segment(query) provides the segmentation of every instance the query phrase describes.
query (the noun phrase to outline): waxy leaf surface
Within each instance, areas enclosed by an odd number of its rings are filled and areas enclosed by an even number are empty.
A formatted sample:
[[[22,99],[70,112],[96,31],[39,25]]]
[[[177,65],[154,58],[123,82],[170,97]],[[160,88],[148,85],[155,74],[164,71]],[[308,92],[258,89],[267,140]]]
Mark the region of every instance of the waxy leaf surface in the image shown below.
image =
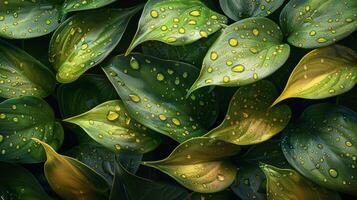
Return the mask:
[[[65,0],[62,7],[62,11],[64,14],[70,12],[74,11],[78,11],[89,10],[99,8],[110,4],[116,1],[117,0]]]
[[[236,167],[227,157],[232,156],[239,152],[240,148],[236,145],[210,138],[202,137],[197,137],[186,141],[175,148],[169,156],[163,160],[144,162],[144,165],[153,167],[167,174],[184,186],[193,191],[203,193],[212,193],[222,191],[231,185],[235,178],[237,171]]]
[[[192,84],[198,75],[198,69],[191,65],[179,62],[163,60],[140,54],[131,54],[126,57],[122,55],[114,57],[111,61],[107,63],[103,69],[114,86],[122,100],[131,117],[147,127],[172,138],[180,142],[182,142],[193,137],[203,135],[206,131],[214,122],[218,113],[217,108],[217,103],[213,92],[209,93],[205,90],[201,90],[194,93],[188,98],[185,97],[188,89]]]
[[[221,29],[223,24],[227,23],[227,18],[209,9],[204,3],[199,0],[172,0],[168,1],[164,0],[149,0],[146,4],[144,10],[140,19],[137,32],[127,52],[128,55],[136,46],[146,41],[158,41],[177,46],[189,44],[202,38],[207,38],[208,36]]]
[[[288,42],[296,47],[311,48],[326,46],[331,44],[346,37],[357,29],[357,1],[353,0],[290,0],[283,9],[280,15],[280,24],[284,33],[287,37]]]
[[[288,127],[284,133],[282,145],[283,153],[291,165],[304,176],[314,182],[322,186],[338,191],[351,194],[357,197],[357,180],[355,176],[357,172],[357,113],[345,107],[339,106],[332,104],[316,104],[306,109],[302,115],[299,121]]]
[[[290,47],[282,42],[283,37],[279,27],[272,21],[266,18],[256,17],[258,18],[250,18],[239,21],[225,28],[223,32],[209,50],[204,60],[200,75],[198,79],[191,88],[190,92],[202,87],[210,85],[233,86],[246,85],[262,79],[270,75],[282,66],[287,59],[290,53]]]
[[[37,138],[47,142],[49,145],[58,150],[62,143],[64,135],[61,123],[55,122],[54,113],[51,107],[42,99],[35,97],[21,97],[19,98],[12,98],[0,103],[0,161],[26,163],[37,163],[45,160],[45,153],[41,147],[30,139],[33,138]]]

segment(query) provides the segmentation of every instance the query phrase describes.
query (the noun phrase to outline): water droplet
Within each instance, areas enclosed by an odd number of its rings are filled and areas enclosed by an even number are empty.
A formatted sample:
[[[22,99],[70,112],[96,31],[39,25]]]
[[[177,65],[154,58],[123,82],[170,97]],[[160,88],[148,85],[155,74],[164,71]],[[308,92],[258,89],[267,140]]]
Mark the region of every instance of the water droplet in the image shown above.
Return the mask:
[[[306,12],[309,12],[310,11],[310,7],[311,6],[307,5],[304,7]]]
[[[217,59],[218,58],[218,54],[214,51],[212,51],[210,57],[212,61],[213,59],[213,61]]]
[[[136,59],[137,58],[132,57],[130,60],[130,64],[131,68],[136,70],[140,68],[140,64],[139,63]]]
[[[258,53],[258,50],[256,48],[252,47],[251,49],[250,47],[250,52],[254,54]]]
[[[206,81],[205,79],[205,83],[209,84],[213,82],[211,79],[207,79]]]
[[[13,120],[14,122],[18,122],[18,118],[16,117],[14,117]]]
[[[191,20],[187,23],[190,25],[196,25],[197,24],[195,20]]]
[[[338,175],[338,173],[335,169],[331,168],[332,169],[328,169],[330,170],[328,171],[331,177],[336,178]]]
[[[226,180],[225,179],[225,177],[223,175],[219,174],[217,176],[217,180],[222,181]]]
[[[200,12],[197,10],[193,10],[195,11],[191,11],[190,14],[192,16],[196,17],[200,16]]]
[[[165,121],[167,118],[165,115],[161,114],[160,113],[159,118],[161,121]]]
[[[322,37],[320,38],[318,38],[317,41],[319,43],[324,43],[328,41],[324,38]]]
[[[2,142],[4,137],[2,137],[4,136],[0,134],[0,142]]]
[[[230,77],[226,76],[223,77],[223,82],[226,83],[230,82]]]
[[[208,33],[204,31],[200,31],[200,36],[206,38],[208,37]]]
[[[239,64],[235,66],[230,69],[234,72],[242,72],[246,69],[245,68],[243,65]]]
[[[181,28],[177,31],[182,34],[185,33],[185,29],[183,28]]]
[[[17,106],[16,108],[16,105],[12,105],[12,109],[15,110],[16,110]]]
[[[351,18],[346,18],[345,21],[349,23],[353,21],[353,19]]]
[[[88,44],[87,43],[83,43],[85,44],[82,44],[80,48],[82,49],[80,50],[84,50],[88,48]]]
[[[173,43],[177,41],[178,40],[174,37],[170,37],[165,40],[169,43]]]
[[[172,118],[172,123],[176,125],[176,126],[180,126],[181,124],[180,120],[176,118]]]
[[[94,121],[93,120],[89,120],[89,124],[92,125],[94,124]]]
[[[231,38],[229,41],[229,45],[233,47],[236,47],[238,44],[238,40],[235,38]]]
[[[118,144],[115,144],[115,148],[116,150],[120,150],[121,148],[122,147]]]
[[[152,10],[150,13],[151,17],[156,18],[159,16],[158,12],[156,10]]]
[[[188,154],[186,157],[188,158],[186,159],[191,159],[191,155]]]
[[[161,25],[161,30],[164,31],[166,31],[168,29],[167,26],[163,25],[162,27]]]
[[[107,115],[107,119],[110,121],[112,121],[116,120],[119,116],[119,114],[118,113],[113,111],[109,111]]]
[[[257,29],[253,29],[252,32],[254,36],[258,36],[259,34],[259,30]]]
[[[164,79],[165,78],[163,74],[159,73],[158,73],[156,77],[157,80],[159,81],[163,81]]]
[[[346,143],[345,143],[347,147],[352,147],[353,145],[350,141],[346,141]]]
[[[312,31],[308,34],[311,36],[315,36],[316,35],[316,31],[312,30],[314,31]]]
[[[4,16],[0,16],[0,21],[2,21],[6,18]]]
[[[256,80],[258,79],[258,74],[256,73],[253,74],[253,79]]]

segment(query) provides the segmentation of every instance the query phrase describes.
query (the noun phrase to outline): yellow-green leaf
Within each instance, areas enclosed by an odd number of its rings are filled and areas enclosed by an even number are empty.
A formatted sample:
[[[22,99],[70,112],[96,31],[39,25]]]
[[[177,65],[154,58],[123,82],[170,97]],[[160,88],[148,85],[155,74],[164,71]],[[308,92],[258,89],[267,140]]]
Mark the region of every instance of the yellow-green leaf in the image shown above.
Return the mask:
[[[63,4],[62,9],[63,14],[75,11],[78,11],[87,10],[99,8],[110,4],[116,1],[117,0],[65,0]]]

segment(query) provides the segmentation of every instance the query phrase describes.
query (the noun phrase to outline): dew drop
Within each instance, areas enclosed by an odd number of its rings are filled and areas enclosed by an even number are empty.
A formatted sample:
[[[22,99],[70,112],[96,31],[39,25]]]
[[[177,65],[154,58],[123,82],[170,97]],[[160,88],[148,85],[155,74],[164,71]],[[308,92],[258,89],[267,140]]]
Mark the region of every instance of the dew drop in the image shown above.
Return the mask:
[[[228,76],[224,76],[223,78],[223,82],[226,83],[230,82],[230,77]]]
[[[0,115],[0,119],[5,119],[6,118],[6,114],[2,113]]]
[[[165,78],[163,74],[162,73],[158,73],[156,77],[157,80],[159,81],[163,81]]]
[[[176,118],[172,118],[172,123],[176,125],[176,126],[180,126],[181,124],[180,120]]]
[[[137,103],[141,101],[141,98],[139,96],[132,94],[128,96],[131,98],[130,99],[134,102]]]
[[[115,144],[115,148],[116,150],[120,150],[121,148],[122,147],[118,144]]]
[[[200,12],[197,10],[193,10],[195,11],[191,11],[190,14],[192,16],[196,17],[200,16]]]
[[[345,145],[348,147],[352,147],[353,146],[351,142],[350,141],[346,141]]]
[[[311,36],[315,36],[316,35],[316,31],[312,30],[314,31],[312,31],[308,34]]]
[[[151,17],[153,18],[157,18],[159,15],[157,11],[156,10],[152,10],[150,13]]]
[[[236,38],[233,38],[229,39],[229,45],[233,47],[236,47],[238,44],[238,40]]]
[[[225,179],[225,177],[223,175],[219,174],[217,176],[217,180],[222,181],[226,180]]]
[[[170,37],[165,40],[169,43],[173,43],[177,41],[178,40],[174,37]]]
[[[0,142],[2,142],[4,138],[3,135],[0,134]]]
[[[165,115],[161,114],[160,113],[159,118],[162,122],[163,121],[167,120],[167,117]]]
[[[118,113],[113,111],[109,111],[107,115],[107,119],[110,121],[114,121],[114,120],[118,119],[119,115]]]
[[[206,38],[208,37],[208,33],[204,31],[200,31],[200,36]]]
[[[245,68],[243,65],[239,64],[235,66],[230,69],[234,72],[242,72],[246,69]]]
[[[83,43],[85,44],[82,44],[80,48],[82,49],[80,50],[84,50],[88,48],[88,44],[87,43]]]
[[[318,38],[317,41],[319,43],[324,43],[328,41],[324,38],[322,37],[320,38]]]
[[[218,58],[218,54],[214,51],[212,51],[210,57],[212,61],[213,59],[213,61],[217,59]]]
[[[131,57],[130,62],[130,64],[131,68],[136,70],[140,68],[140,64],[139,63],[136,59],[137,58]]]
[[[335,169],[331,168],[332,169],[328,169],[330,170],[328,171],[331,177],[336,178],[338,175],[338,173]]]
[[[177,31],[182,34],[185,33],[185,29],[183,28],[181,28]]]
[[[252,32],[254,36],[258,36],[259,34],[259,30],[257,29],[253,29]]]

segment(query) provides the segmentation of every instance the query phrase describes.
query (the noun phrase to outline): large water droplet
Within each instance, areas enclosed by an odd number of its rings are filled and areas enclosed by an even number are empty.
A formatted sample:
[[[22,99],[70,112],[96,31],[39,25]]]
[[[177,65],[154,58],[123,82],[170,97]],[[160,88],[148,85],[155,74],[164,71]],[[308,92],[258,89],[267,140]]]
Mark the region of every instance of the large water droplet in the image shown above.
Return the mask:
[[[107,119],[110,121],[112,121],[116,120],[119,116],[119,114],[118,113],[113,111],[109,111],[107,115]]]
[[[134,102],[137,103],[141,101],[141,98],[139,96],[132,94],[128,96],[131,98],[130,99]]]
[[[130,65],[132,69],[136,69],[136,70],[140,68],[140,65],[138,61],[133,57],[130,59]]]
[[[331,177],[335,178],[339,175],[338,174],[337,170],[336,170],[332,168],[330,169],[328,170],[330,171],[328,171]]]

